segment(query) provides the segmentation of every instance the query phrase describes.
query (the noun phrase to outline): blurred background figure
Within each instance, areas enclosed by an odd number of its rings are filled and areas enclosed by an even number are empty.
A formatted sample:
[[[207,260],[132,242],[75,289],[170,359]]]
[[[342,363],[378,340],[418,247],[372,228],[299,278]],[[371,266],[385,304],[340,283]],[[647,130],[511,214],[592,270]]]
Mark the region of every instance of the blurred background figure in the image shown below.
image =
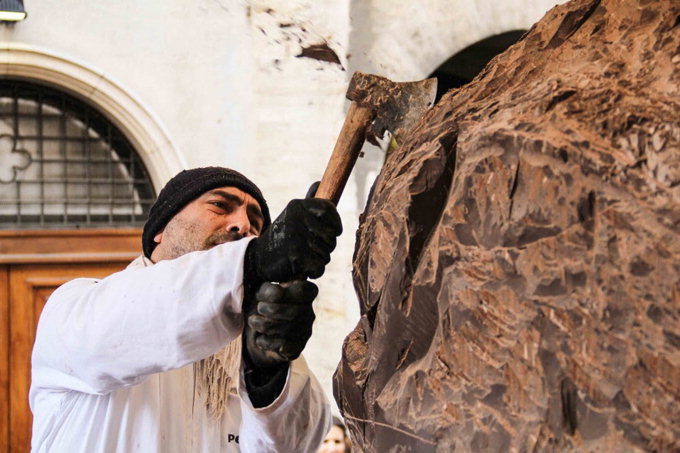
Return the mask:
[[[344,424],[338,417],[333,416],[332,426],[317,453],[351,453],[351,443]]]

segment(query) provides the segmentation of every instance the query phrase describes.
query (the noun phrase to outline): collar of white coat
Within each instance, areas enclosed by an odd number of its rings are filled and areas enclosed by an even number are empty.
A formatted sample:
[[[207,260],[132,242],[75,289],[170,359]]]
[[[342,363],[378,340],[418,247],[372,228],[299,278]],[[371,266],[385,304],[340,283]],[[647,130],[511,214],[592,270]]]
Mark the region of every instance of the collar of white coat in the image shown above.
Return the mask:
[[[147,267],[151,266],[154,264],[150,259],[143,255],[141,255],[135,259],[127,266],[128,268]]]

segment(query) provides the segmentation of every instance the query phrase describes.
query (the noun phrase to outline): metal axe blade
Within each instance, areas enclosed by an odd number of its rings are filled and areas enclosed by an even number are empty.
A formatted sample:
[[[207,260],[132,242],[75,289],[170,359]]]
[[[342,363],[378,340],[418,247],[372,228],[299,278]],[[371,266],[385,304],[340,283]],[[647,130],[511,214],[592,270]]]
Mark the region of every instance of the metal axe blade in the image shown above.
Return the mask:
[[[413,82],[395,82],[380,76],[355,71],[348,88],[347,97],[352,101],[338,139],[315,196],[330,200],[337,204],[364,142],[367,137],[372,143],[377,144],[377,139],[382,138],[386,130],[390,131],[398,142],[406,131],[414,124],[433,103],[435,98],[437,82],[435,78]]]
[[[432,107],[436,96],[437,86],[437,79],[433,78],[411,82],[394,82],[384,77],[357,72],[353,76],[347,91],[347,98],[364,107],[372,109],[375,113],[375,118],[367,130],[365,138],[375,145],[378,145],[378,140],[384,136],[386,130],[400,143],[404,133],[420,119],[426,110]]]

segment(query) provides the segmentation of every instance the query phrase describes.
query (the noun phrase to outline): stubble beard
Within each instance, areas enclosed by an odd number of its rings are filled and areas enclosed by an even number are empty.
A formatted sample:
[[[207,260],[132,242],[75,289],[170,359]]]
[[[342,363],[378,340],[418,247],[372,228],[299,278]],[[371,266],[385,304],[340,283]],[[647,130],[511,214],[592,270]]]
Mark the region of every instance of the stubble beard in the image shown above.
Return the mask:
[[[245,236],[242,233],[233,231],[217,231],[212,233],[206,238],[201,238],[202,234],[198,230],[194,224],[179,217],[175,217],[166,225],[164,234],[173,238],[172,242],[167,245],[166,252],[164,259],[173,259],[195,251],[201,251],[208,250],[218,245],[239,240]]]

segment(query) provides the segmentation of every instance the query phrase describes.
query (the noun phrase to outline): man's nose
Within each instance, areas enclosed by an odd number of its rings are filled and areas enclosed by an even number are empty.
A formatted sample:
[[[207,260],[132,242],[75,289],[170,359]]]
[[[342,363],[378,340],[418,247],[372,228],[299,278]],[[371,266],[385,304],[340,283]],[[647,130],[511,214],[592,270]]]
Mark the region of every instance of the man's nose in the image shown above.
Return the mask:
[[[239,210],[238,212],[234,213],[231,217],[227,226],[227,230],[234,233],[238,233],[245,237],[246,236],[250,235],[250,222],[246,213]]]

